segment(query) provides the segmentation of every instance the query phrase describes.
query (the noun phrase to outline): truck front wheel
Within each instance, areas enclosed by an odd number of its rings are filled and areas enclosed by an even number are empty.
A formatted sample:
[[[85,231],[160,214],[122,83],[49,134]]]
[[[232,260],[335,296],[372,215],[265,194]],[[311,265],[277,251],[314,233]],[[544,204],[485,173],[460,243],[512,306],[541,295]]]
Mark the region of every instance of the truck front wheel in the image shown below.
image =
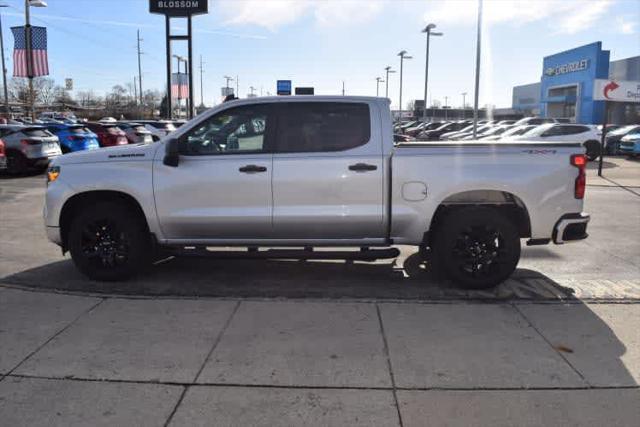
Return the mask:
[[[435,230],[432,245],[434,267],[460,286],[469,289],[483,289],[495,286],[507,279],[514,272],[520,257],[520,241],[517,229],[512,222],[498,211],[494,209],[483,207],[467,207],[453,210],[450,214],[446,215]]]
[[[80,271],[92,279],[102,281],[113,281],[127,279],[149,264],[151,249],[150,238],[145,226],[135,213],[122,204],[115,202],[101,202],[81,209],[71,223],[68,238],[68,245],[73,261]]]

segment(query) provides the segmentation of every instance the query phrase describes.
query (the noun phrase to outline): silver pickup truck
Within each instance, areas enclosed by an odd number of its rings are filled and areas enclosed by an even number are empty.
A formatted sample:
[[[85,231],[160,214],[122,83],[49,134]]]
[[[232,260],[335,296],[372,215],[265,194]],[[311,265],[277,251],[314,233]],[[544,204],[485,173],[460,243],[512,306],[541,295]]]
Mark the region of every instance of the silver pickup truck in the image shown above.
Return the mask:
[[[122,280],[140,271],[160,252],[174,254],[206,254],[209,247],[247,246],[247,256],[326,257],[361,257],[365,259],[397,255],[396,244],[415,245],[428,257],[432,267],[464,287],[475,288],[494,286],[507,278],[515,269],[520,257],[520,239],[527,239],[528,244],[562,243],[585,238],[589,216],[582,213],[585,184],[585,156],[579,143],[498,143],[464,142],[394,144],[388,99],[364,97],[298,96],[249,99],[227,102],[200,115],[154,145],[132,145],[64,155],[54,161],[49,170],[44,217],[48,238],[70,252],[76,266],[93,280]],[[361,249],[356,251],[313,251],[320,246]],[[299,247],[307,250],[284,250],[277,247]]]

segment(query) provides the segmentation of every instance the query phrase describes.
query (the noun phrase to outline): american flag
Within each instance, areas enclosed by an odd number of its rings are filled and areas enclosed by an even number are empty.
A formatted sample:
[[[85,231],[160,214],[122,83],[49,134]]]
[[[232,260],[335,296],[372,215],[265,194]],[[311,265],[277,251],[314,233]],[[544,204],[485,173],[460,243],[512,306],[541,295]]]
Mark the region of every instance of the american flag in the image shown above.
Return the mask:
[[[13,56],[14,70],[13,77],[33,77],[49,75],[47,51],[47,32],[45,27],[30,26],[31,38],[32,66],[31,70],[28,69],[27,58],[27,48],[25,26],[11,27],[11,29],[15,39]]]
[[[177,98],[184,99],[188,98],[188,74],[184,73],[172,73],[172,77],[171,94],[172,98]]]

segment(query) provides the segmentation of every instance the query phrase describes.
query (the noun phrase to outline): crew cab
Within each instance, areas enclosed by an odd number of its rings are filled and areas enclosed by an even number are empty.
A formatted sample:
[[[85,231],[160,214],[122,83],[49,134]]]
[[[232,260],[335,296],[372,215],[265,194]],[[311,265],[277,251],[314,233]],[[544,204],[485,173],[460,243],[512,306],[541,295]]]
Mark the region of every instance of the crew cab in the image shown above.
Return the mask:
[[[532,244],[562,243],[585,238],[589,216],[582,212],[585,187],[585,155],[580,143],[549,143],[415,142],[394,144],[389,100],[383,98],[332,96],[281,96],[228,101],[193,119],[155,144],[123,146],[69,154],[56,159],[49,169],[44,218],[48,238],[70,252],[75,265],[89,277],[99,280],[122,280],[140,271],[159,253],[206,255],[211,247],[247,246],[247,256],[325,257],[360,256],[364,258],[397,256],[397,244],[417,246],[435,271],[468,288],[484,288],[503,282],[515,269],[520,256],[521,238]],[[339,247],[342,251],[313,251],[319,246]],[[297,252],[282,248],[307,248]]]

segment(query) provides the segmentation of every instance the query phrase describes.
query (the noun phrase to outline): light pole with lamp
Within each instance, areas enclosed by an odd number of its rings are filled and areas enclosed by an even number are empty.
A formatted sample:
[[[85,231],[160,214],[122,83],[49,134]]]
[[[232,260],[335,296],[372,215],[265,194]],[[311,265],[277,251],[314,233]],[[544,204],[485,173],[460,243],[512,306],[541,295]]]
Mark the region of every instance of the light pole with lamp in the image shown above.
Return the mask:
[[[429,58],[430,36],[441,36],[444,34],[441,32],[437,32],[431,31],[437,26],[431,22],[421,31],[427,34],[426,51],[425,76],[424,101],[425,107],[423,113],[423,121],[426,121],[427,111],[426,104],[427,106],[428,75],[429,63]]]
[[[2,28],[1,17],[0,20],[0,49],[2,56],[2,70],[3,82],[4,96],[5,112],[7,116],[6,118],[9,119],[9,106],[8,95],[7,78],[6,74],[7,72],[5,63],[4,48]],[[5,7],[9,6],[5,4],[0,4],[0,8]]]
[[[395,73],[396,71],[391,69],[391,66],[387,66],[386,68],[385,66],[386,76],[385,82],[386,84],[385,93],[385,97],[387,98],[389,97],[388,92],[389,74],[391,73]]]
[[[32,42],[31,36],[30,13],[30,7],[46,7],[47,3],[43,0],[25,0],[25,36],[26,58],[26,66],[29,85],[29,102],[32,122],[35,120],[35,103],[33,85],[33,65]]]
[[[234,80],[233,78],[225,75],[225,76],[222,77],[226,80],[226,92],[225,96],[228,96],[229,94],[229,88],[230,90],[229,82]]]
[[[399,94],[399,117],[401,120],[402,116],[402,94],[403,72],[403,61],[406,59],[412,59],[412,57],[407,55],[407,51],[403,50],[397,54],[400,56],[400,73]]]
[[[380,82],[384,82],[386,80],[384,80],[380,77],[376,77],[376,97],[380,96],[379,95],[379,84]]]

